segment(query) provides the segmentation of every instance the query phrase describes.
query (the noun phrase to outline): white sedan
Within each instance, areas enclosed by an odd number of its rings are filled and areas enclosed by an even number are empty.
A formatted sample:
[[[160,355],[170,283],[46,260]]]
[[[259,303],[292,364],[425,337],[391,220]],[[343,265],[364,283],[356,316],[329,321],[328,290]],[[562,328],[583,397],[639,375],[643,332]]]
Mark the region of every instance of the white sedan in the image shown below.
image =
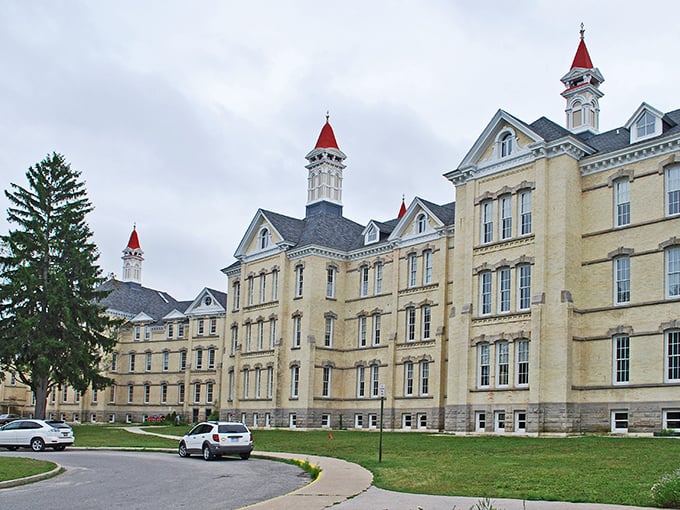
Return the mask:
[[[15,450],[21,447],[31,448],[35,452],[43,451],[47,446],[58,451],[64,450],[66,446],[74,444],[74,435],[71,428],[58,428],[51,425],[43,420],[35,419],[21,419],[10,422],[0,428],[0,447],[4,447],[10,450]]]

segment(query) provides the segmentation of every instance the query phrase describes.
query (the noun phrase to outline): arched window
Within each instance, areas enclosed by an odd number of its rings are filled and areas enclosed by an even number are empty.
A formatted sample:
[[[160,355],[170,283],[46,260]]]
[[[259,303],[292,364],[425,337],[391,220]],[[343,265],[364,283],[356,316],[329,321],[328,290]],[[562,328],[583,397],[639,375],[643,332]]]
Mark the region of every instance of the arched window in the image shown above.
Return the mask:
[[[258,245],[259,249],[266,249],[269,245],[271,237],[269,230],[267,228],[263,228],[259,233],[258,238]]]
[[[500,142],[500,157],[506,157],[512,154],[513,150],[513,137],[511,133],[506,133],[501,137]]]
[[[416,232],[418,233],[424,233],[427,227],[427,219],[426,214],[422,213],[417,216],[416,223]]]

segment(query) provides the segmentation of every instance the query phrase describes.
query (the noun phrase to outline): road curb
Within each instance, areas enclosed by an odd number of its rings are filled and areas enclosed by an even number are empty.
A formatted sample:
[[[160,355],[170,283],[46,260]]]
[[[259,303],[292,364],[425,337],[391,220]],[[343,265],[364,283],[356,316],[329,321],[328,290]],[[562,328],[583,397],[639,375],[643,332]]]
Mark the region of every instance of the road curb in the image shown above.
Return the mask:
[[[36,482],[51,478],[61,473],[66,471],[62,466],[57,463],[56,464],[55,468],[47,472],[34,475],[22,478],[4,481],[0,482],[0,489],[3,489]]]

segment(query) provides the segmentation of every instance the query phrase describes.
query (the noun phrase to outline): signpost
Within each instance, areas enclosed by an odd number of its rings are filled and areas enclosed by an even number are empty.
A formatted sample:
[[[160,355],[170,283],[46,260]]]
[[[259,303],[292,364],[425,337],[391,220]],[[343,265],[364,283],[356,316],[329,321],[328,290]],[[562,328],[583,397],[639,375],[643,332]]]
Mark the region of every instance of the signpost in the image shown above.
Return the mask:
[[[381,405],[380,406],[380,422],[379,445],[379,463],[383,462],[382,461],[382,455],[383,433],[383,422],[384,410],[385,388],[385,384],[379,384],[379,393]]]

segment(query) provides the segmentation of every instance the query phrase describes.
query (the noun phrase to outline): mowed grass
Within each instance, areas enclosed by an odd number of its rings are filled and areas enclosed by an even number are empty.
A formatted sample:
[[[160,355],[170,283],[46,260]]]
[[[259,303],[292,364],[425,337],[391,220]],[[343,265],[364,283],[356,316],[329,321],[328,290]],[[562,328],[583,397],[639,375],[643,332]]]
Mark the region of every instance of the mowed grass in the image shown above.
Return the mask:
[[[280,451],[298,453],[303,461],[308,454],[341,458],[362,465],[374,474],[374,484],[384,489],[415,493],[537,500],[547,500],[653,506],[649,489],[659,477],[680,467],[680,440],[675,438],[635,438],[584,436],[561,438],[540,438],[497,436],[466,437],[441,434],[386,432],[383,437],[383,461],[378,463],[379,437],[378,432],[340,431],[297,431],[273,429],[269,430],[254,430],[255,451]],[[74,427],[77,446],[105,446],[159,448],[176,448],[177,440],[132,434],[120,427],[85,425]],[[189,426],[145,427],[147,431],[180,436],[188,430]]]
[[[55,468],[56,464],[46,461],[26,458],[6,457],[0,457],[0,481],[11,480],[31,476],[42,473],[48,472]]]

